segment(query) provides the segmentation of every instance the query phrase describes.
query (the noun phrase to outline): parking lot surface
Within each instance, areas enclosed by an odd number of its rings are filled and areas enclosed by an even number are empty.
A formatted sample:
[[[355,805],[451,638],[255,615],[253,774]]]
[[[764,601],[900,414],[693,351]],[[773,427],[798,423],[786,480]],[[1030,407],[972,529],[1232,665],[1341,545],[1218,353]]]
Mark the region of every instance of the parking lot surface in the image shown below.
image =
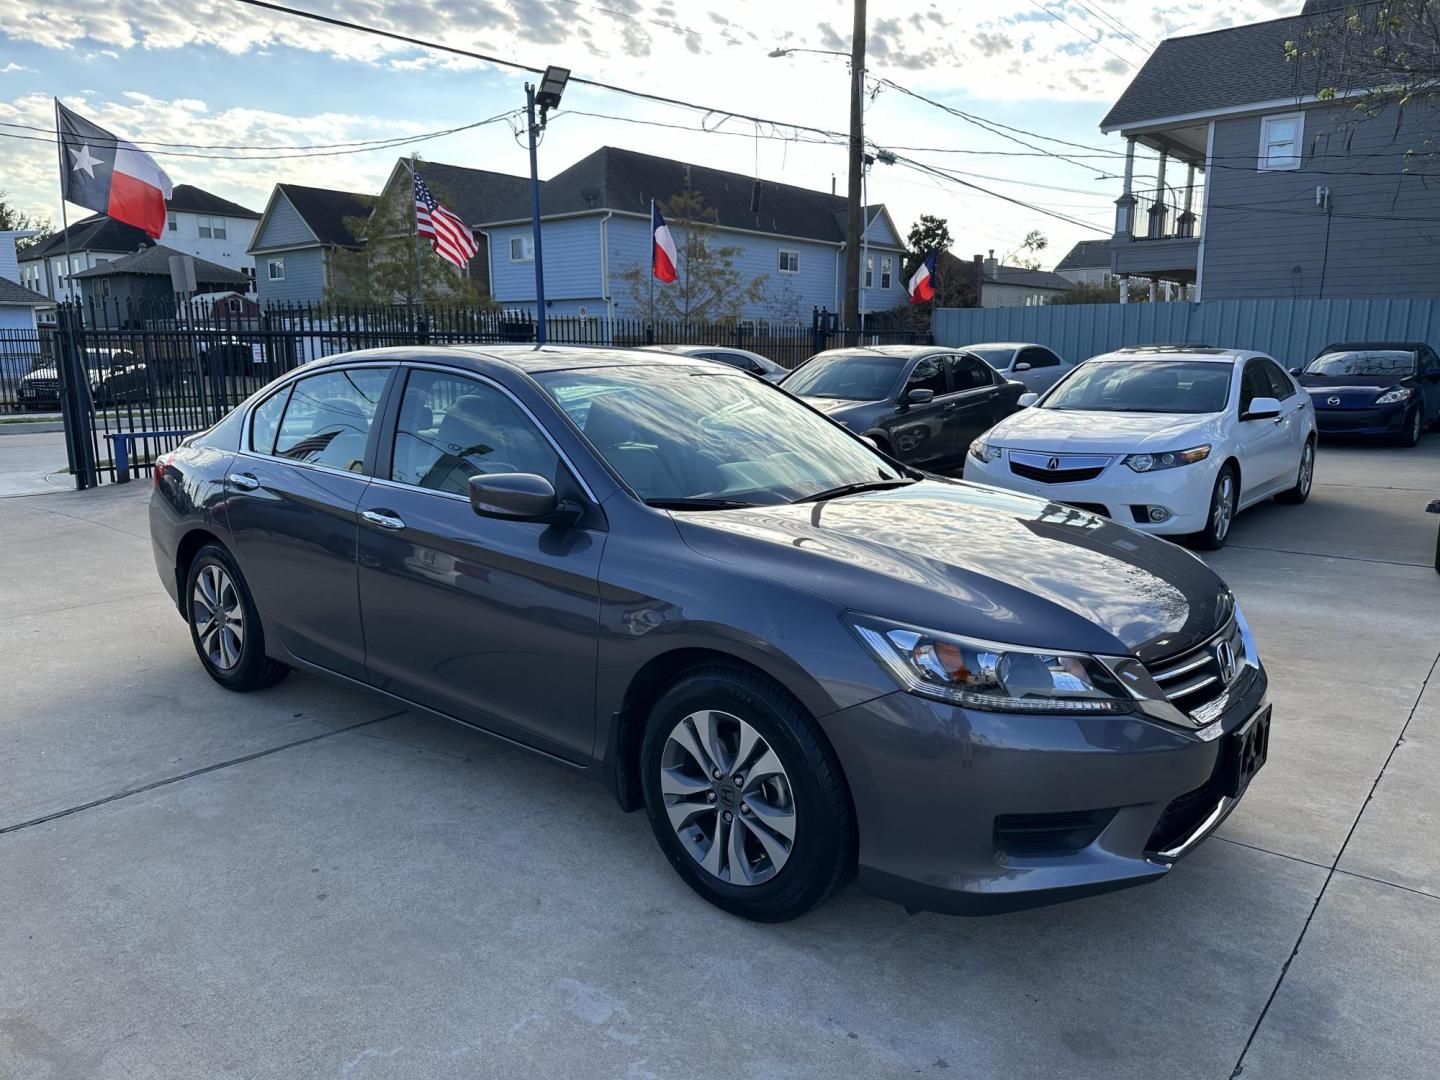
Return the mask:
[[[801,921],[752,926],[704,905],[667,866],[641,814],[623,815],[601,787],[467,730],[400,711],[390,702],[300,674],[255,696],[230,695],[206,678],[156,576],[144,519],[148,483],[0,500],[0,1077],[36,1079],[243,1077],[977,1077],[1434,1077],[1440,1039],[1440,578],[1432,568],[1436,520],[1422,511],[1440,490],[1440,435],[1415,450],[1324,445],[1307,505],[1266,504],[1239,516],[1228,549],[1207,557],[1239,594],[1271,675],[1275,717],[1269,762],[1223,829],[1158,884],[1046,909],[972,920],[906,912],[850,890]]]

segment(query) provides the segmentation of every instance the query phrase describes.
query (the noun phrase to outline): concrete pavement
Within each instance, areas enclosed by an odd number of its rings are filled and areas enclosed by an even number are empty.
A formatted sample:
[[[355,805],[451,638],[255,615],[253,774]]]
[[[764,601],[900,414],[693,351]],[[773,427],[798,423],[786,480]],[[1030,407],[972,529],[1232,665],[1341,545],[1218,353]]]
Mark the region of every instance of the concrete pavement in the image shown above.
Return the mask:
[[[1432,1077],[1440,1046],[1432,1019],[1440,1008],[1440,708],[1440,579],[1430,567],[1436,521],[1422,510],[1440,489],[1440,436],[1414,450],[1324,446],[1313,499],[1303,508],[1264,505],[1238,518],[1231,547],[1209,558],[1240,595],[1271,673],[1276,712],[1270,762],[1224,829],[1157,885],[1047,909],[979,920],[915,915],[849,891],[807,918],[777,928],[748,925],[705,906],[669,871],[641,815],[622,815],[601,788],[475,733],[404,713],[382,699],[299,675],[260,695],[231,696],[205,679],[155,574],[144,523],[145,484],[0,501],[0,1076],[42,1080],[124,1077],[696,1077],[1206,1077]]]

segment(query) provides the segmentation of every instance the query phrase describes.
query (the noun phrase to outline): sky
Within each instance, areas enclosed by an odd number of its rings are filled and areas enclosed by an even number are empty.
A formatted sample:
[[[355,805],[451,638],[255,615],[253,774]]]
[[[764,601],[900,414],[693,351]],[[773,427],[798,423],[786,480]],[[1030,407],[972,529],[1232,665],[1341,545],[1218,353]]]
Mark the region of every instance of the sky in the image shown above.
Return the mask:
[[[59,222],[56,153],[43,130],[53,127],[52,98],[153,152],[171,177],[261,211],[276,181],[376,193],[400,155],[524,175],[529,165],[514,112],[523,107],[526,73],[226,0],[66,0],[0,0],[0,186],[11,203]],[[869,0],[865,137],[903,159],[870,171],[868,201],[885,204],[902,233],[922,212],[947,218],[957,254],[1012,253],[1032,229],[1047,236],[1042,265],[1054,265],[1075,241],[1110,235],[1124,142],[1099,132],[1099,121],[1161,39],[1298,13],[1301,0],[960,0],[945,5]],[[852,0],[280,0],[287,5],[536,67],[566,65],[578,76],[694,103],[699,109],[670,106],[572,83],[540,146],[540,176],[549,177],[601,145],[617,146],[823,190],[845,190],[846,148],[842,139],[798,131],[789,124],[838,133],[848,130],[848,64],[825,50],[849,51]],[[1035,150],[887,85],[881,79],[1011,131]],[[770,58],[776,48],[821,50]],[[406,146],[373,146],[373,142],[419,138]],[[760,124],[731,115],[730,110],[776,122]]]

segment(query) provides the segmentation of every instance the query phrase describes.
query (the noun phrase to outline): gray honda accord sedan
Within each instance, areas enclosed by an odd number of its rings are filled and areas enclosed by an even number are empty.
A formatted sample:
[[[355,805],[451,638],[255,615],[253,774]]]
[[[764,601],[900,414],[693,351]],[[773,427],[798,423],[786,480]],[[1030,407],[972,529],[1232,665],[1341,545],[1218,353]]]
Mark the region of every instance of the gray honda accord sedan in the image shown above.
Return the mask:
[[[1011,910],[1156,880],[1230,813],[1267,754],[1267,681],[1243,615],[1223,582],[1187,551],[1086,512],[910,469],[776,387],[712,363],[637,351],[515,347],[412,348],[350,353],[309,364],[277,380],[156,464],[150,520],[156,564],[209,675],[227,689],[256,691],[297,668],[340,679],[480,730],[606,783],[624,809],[644,809],[669,863],[700,896],[737,915],[770,922],[801,915],[857,874],[861,888],[913,908],[968,914]]]

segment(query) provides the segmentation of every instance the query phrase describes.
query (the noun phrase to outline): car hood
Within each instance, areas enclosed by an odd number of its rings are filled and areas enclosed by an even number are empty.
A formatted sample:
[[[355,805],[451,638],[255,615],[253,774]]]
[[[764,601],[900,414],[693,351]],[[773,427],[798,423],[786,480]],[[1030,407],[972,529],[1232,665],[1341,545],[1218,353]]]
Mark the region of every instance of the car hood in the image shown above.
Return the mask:
[[[1028,408],[1013,414],[996,425],[987,436],[990,441],[1007,448],[1037,451],[1107,453],[1184,449],[1180,444],[1203,434],[1213,420],[1213,415],[1103,412]]]
[[[1386,390],[1414,384],[1413,377],[1343,375],[1338,376],[1302,375],[1296,379],[1311,396],[1313,403],[1320,408],[1327,407],[1329,397],[1340,397],[1339,405],[1360,404],[1370,404]]]
[[[58,379],[58,371],[52,367],[33,369],[26,375],[21,378],[22,382],[32,379],[39,380],[54,380]]]
[[[697,552],[823,596],[845,608],[930,628],[1013,644],[1110,654],[1134,654],[1147,661],[1175,654],[1205,640],[1228,619],[1234,603],[1226,586],[1208,567],[1183,549],[1088,513],[980,485],[936,479],[893,490],[865,493],[821,502],[674,516],[683,539]]]
[[[880,403],[821,397],[814,397],[802,396],[802,400],[817,410],[830,415],[849,412],[868,408]]]

